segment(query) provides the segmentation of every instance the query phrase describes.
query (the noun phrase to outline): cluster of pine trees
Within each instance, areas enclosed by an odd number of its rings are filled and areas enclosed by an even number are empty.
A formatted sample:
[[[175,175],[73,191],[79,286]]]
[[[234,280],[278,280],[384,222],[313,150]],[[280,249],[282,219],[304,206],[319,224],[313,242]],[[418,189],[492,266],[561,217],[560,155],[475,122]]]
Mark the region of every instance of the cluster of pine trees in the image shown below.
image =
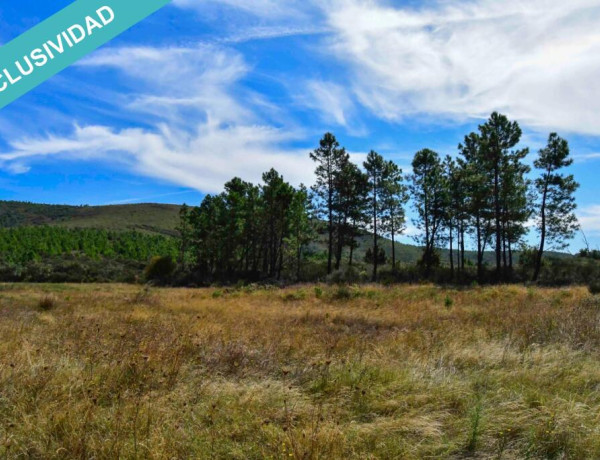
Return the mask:
[[[567,141],[553,133],[533,164],[539,175],[532,180],[531,168],[526,162],[530,149],[519,147],[522,135],[519,125],[501,114],[493,113],[490,118],[460,144],[458,158],[444,157],[428,148],[417,152],[412,163],[412,173],[406,174],[394,163],[371,150],[361,167],[354,163],[333,134],[327,133],[310,155],[316,166],[316,182],[310,190],[303,186],[296,190],[275,170],[264,173],[262,185],[255,185],[236,178],[226,184],[224,192],[216,196],[207,196],[198,208],[183,207],[180,227],[181,239],[179,265],[194,273],[202,280],[221,280],[299,277],[302,265],[311,253],[308,249],[321,233],[326,241],[326,274],[354,264],[358,238],[367,232],[373,237],[365,258],[372,266],[372,279],[377,280],[379,267],[388,258],[380,246],[381,237],[388,237],[393,241],[406,229],[406,209],[410,200],[415,213],[414,225],[421,232],[416,238],[423,251],[419,266],[425,278],[442,263],[449,267],[453,278],[466,270],[465,248],[472,247],[477,250],[477,274],[480,280],[491,271],[495,280],[510,280],[515,264],[514,250],[522,248],[524,238],[535,221],[541,239],[534,251],[534,279],[538,279],[545,249],[563,249],[578,227],[574,212],[576,205],[574,196],[578,186],[573,177],[563,172],[572,162]],[[495,254],[495,266],[486,271],[483,254],[491,251]],[[441,247],[449,248],[449,261],[440,261]],[[396,271],[396,246],[392,243],[391,268]]]
[[[181,223],[178,229],[182,238],[178,264],[186,270],[190,267],[201,280],[218,280],[274,278],[280,279],[284,268],[288,270],[295,264],[299,271],[303,253],[303,249],[312,239],[312,227],[309,220],[309,192],[303,187],[296,189],[286,182],[274,169],[263,175],[263,184],[255,185],[236,178],[225,184],[224,192],[216,196],[207,195],[199,207],[191,209],[184,205],[181,211]]]

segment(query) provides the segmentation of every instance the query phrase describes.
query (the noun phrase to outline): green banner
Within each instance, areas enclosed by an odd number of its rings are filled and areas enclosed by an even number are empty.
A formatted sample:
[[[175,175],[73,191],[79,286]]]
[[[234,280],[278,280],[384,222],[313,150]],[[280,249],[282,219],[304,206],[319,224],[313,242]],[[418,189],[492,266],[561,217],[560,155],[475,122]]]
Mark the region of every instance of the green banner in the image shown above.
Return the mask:
[[[9,43],[0,47],[0,109],[17,99],[67,67],[134,25],[170,2],[170,0],[77,0],[72,4]]]

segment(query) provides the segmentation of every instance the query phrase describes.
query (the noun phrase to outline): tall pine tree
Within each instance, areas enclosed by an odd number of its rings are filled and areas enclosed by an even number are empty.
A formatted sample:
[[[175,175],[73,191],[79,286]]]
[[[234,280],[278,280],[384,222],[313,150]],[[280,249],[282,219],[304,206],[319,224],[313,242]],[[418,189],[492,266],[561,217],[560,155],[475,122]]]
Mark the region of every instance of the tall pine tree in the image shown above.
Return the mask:
[[[310,154],[311,159],[317,163],[317,167],[315,171],[316,181],[312,188],[316,198],[316,207],[319,217],[326,219],[327,223],[328,240],[327,261],[327,271],[329,275],[332,271],[333,265],[335,228],[336,218],[335,206],[339,192],[337,187],[340,183],[339,178],[348,159],[348,155],[344,148],[340,148],[340,144],[332,133],[326,133],[320,142],[320,146]]]
[[[579,228],[577,219],[574,213],[576,206],[574,195],[579,186],[572,175],[565,175],[559,172],[572,164],[573,160],[569,158],[570,152],[569,146],[567,141],[559,137],[555,132],[549,136],[548,144],[544,149],[540,150],[539,155],[534,164],[537,169],[541,170],[542,176],[535,181],[535,186],[540,197],[538,229],[540,233],[540,244],[537,255],[533,281],[537,281],[541,270],[543,254],[549,242],[556,249],[565,249],[568,240],[572,238],[575,231]]]

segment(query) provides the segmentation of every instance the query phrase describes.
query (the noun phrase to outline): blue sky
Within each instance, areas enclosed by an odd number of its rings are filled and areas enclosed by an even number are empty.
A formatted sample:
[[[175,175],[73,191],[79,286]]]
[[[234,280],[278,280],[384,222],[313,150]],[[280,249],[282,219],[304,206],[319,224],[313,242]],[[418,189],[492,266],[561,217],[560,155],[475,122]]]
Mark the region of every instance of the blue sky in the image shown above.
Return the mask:
[[[274,166],[292,183],[311,183],[313,166],[307,155],[325,131],[333,131],[358,161],[372,148],[398,163],[407,173],[412,155],[425,146],[455,156],[457,144],[495,109],[520,122],[524,132],[523,145],[531,147],[530,163],[552,130],[569,139],[576,164],[571,168],[581,186],[578,196],[580,222],[592,246],[600,246],[600,185],[597,178],[600,165],[600,36],[597,31],[600,15],[599,0],[528,0],[409,1],[373,0],[175,0],[168,6],[0,112],[0,199],[73,204],[106,204],[143,202],[198,203],[204,194],[219,192],[223,183],[235,175],[257,182],[262,172]],[[0,42],[4,44],[69,4],[69,0],[23,0],[0,5]],[[583,246],[579,234],[571,245],[573,250]]]

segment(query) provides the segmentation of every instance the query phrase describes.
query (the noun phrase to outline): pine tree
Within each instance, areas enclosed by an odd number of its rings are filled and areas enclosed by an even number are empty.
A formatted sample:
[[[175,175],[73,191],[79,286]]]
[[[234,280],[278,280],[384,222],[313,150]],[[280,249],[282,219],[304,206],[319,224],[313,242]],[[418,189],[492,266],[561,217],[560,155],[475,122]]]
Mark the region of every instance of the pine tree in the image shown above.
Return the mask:
[[[366,204],[368,203],[368,180],[365,174],[356,165],[346,158],[338,176],[336,178],[335,187],[337,191],[334,206],[336,219],[335,270],[340,268],[344,247],[349,246],[352,253],[357,231],[357,225],[365,221]]]
[[[294,194],[290,207],[290,230],[289,235],[286,239],[286,243],[289,245],[291,254],[295,265],[295,273],[296,281],[300,281],[304,248],[314,239],[314,229],[310,219],[309,210],[311,206],[308,189],[302,184]]]
[[[460,272],[461,265],[460,260],[461,222],[464,216],[465,188],[461,169],[453,158],[446,156],[443,166],[445,171],[445,183],[447,187],[447,207],[445,217],[445,224],[448,230],[449,258],[451,274],[454,279],[455,270],[454,243],[457,242],[457,246],[459,257],[458,267]]]
[[[178,263],[182,270],[187,270],[187,257],[189,249],[192,229],[190,223],[190,208],[185,204],[183,204],[179,212],[179,224],[176,229],[179,233],[180,237],[179,242],[179,250]]]
[[[552,133],[549,137],[547,146],[539,152],[539,155],[534,164],[536,168],[542,171],[542,176],[535,181],[535,186],[540,197],[538,229],[540,233],[540,244],[537,256],[533,281],[537,281],[540,274],[544,251],[548,243],[558,249],[563,249],[567,245],[566,241],[572,238],[574,233],[579,227],[574,211],[576,210],[575,195],[579,185],[571,174],[566,176],[559,171],[571,165],[574,161],[569,157],[570,151],[567,141],[559,137],[556,133]]]
[[[503,177],[503,166],[509,163],[507,159],[510,155],[524,157],[527,152],[510,153],[512,149],[519,143],[522,132],[517,122],[510,122],[506,116],[494,112],[486,123],[479,127],[480,133],[481,151],[484,155],[485,162],[492,175],[492,181],[491,185],[494,208],[494,224],[496,251],[496,268],[497,276],[501,274],[503,245],[502,218],[502,181],[507,179]]]
[[[368,179],[369,189],[369,196],[371,204],[371,228],[373,235],[373,247],[372,254],[379,255],[379,250],[378,241],[384,214],[384,206],[382,201],[384,197],[387,184],[389,168],[387,163],[382,156],[374,151],[371,151],[368,155],[364,165]],[[380,257],[373,257],[373,269],[372,280],[376,281]]]
[[[413,173],[410,177],[411,181],[410,189],[417,217],[414,221],[415,225],[425,233],[416,239],[423,244],[424,248],[421,264],[425,267],[425,276],[429,276],[432,268],[437,262],[436,247],[439,237],[438,233],[444,221],[446,209],[446,203],[447,197],[442,165],[438,154],[431,150],[425,149],[416,153],[412,163]]]
[[[402,171],[394,162],[390,161],[387,163],[386,180],[384,186],[382,201],[383,207],[385,211],[383,226],[384,231],[389,234],[392,242],[392,268],[395,272],[397,268],[396,259],[396,236],[401,234],[405,229],[405,211],[404,207],[409,199],[406,186],[403,182],[403,176]]]
[[[340,148],[340,145],[334,135],[330,133],[326,133],[320,142],[320,146],[310,154],[311,159],[317,163],[317,167],[315,171],[316,177],[316,182],[312,189],[317,199],[316,208],[320,217],[327,219],[328,243],[328,260],[327,271],[329,275],[332,271],[333,265],[334,240],[335,224],[336,217],[335,212],[335,203],[337,199],[338,191],[335,185],[340,183],[338,179],[348,159],[348,155],[344,148]]]
[[[476,133],[471,133],[465,137],[463,144],[459,144],[459,152],[463,158],[458,161],[464,176],[464,184],[466,196],[465,210],[471,221],[471,228],[477,247],[477,266],[478,278],[481,282],[483,278],[483,261],[486,248],[490,242],[493,230],[494,209],[492,187],[493,179],[492,172],[487,163],[481,137]]]

